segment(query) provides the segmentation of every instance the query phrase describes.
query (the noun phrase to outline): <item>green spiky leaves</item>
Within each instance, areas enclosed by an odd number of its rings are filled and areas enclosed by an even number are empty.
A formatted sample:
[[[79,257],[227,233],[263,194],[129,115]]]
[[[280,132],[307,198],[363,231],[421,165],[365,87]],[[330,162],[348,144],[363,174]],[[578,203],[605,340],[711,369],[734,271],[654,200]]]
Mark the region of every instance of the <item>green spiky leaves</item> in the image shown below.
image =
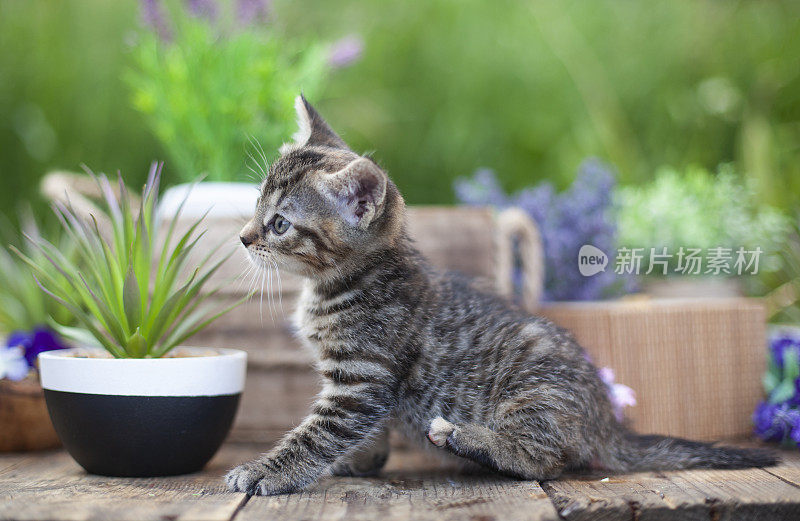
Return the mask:
[[[103,194],[103,214],[82,215],[69,205],[55,204],[54,209],[66,233],[77,246],[77,258],[68,258],[54,245],[39,237],[27,237],[41,254],[35,257],[15,251],[31,268],[40,286],[50,297],[62,303],[76,318],[83,331],[57,324],[52,324],[64,336],[85,342],[88,334],[116,358],[162,357],[239,303],[220,310],[209,300],[217,291],[202,291],[226,258],[212,260],[216,248],[210,248],[211,253],[193,264],[192,256],[204,232],[198,230],[203,218],[192,223],[185,232],[178,233],[179,212],[171,218],[165,234],[158,233],[157,200],[161,164],[153,164],[137,206],[131,203],[132,198],[120,178],[116,191],[104,175],[94,177]]]

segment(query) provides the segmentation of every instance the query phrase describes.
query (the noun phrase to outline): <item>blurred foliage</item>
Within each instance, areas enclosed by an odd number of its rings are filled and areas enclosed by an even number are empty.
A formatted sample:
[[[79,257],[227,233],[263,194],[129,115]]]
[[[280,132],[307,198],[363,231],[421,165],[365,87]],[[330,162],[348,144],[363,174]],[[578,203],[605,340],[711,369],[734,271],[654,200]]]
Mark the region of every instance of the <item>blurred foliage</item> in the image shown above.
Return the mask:
[[[712,170],[721,162],[736,162],[738,171],[748,174],[761,200],[787,208],[800,197],[800,35],[800,3],[789,0],[772,1],[658,0],[644,2],[594,1],[431,0],[426,2],[280,1],[276,5],[277,19],[294,30],[323,35],[354,31],[362,33],[366,43],[363,61],[337,74],[320,109],[355,149],[372,149],[397,180],[407,199],[415,203],[450,202],[452,181],[483,166],[495,170],[507,190],[519,189],[546,178],[566,189],[584,157],[596,157],[615,166],[623,184],[648,180],[659,166],[697,164]]]
[[[768,206],[757,204],[753,193],[733,171],[731,165],[721,165],[715,175],[700,167],[690,167],[682,172],[669,168],[659,169],[653,182],[644,185],[620,187],[616,195],[617,215],[620,247],[641,248],[647,256],[653,247],[659,253],[664,246],[673,257],[669,259],[669,274],[677,270],[678,254],[680,248],[701,248],[704,254],[712,248],[730,248],[734,253],[741,247],[749,252],[761,247],[763,252],[759,260],[759,273],[763,274],[777,271],[780,266],[779,253],[783,247],[789,228],[789,221],[779,210]],[[754,277],[741,278],[746,283]]]
[[[0,165],[0,210],[14,220],[19,204],[25,199],[35,203],[39,180],[49,169],[60,168],[75,170],[82,162],[95,169],[113,172],[119,169],[137,172],[144,171],[152,159],[163,155],[158,144],[148,133],[140,117],[127,103],[127,90],[121,79],[125,58],[125,43],[137,18],[138,6],[132,2],[107,2],[103,0],[56,2],[45,0],[1,0],[0,5]],[[133,186],[144,182],[143,176],[138,175],[126,178]],[[34,208],[42,209],[39,201]]]
[[[352,33],[362,36],[365,46],[363,59],[352,67],[335,71],[315,102],[332,124],[358,150],[375,150],[412,204],[453,202],[452,181],[483,166],[495,170],[506,192],[548,180],[561,190],[569,186],[583,157],[598,157],[616,168],[622,185],[648,181],[660,166],[669,164],[681,169],[694,163],[712,171],[719,162],[732,162],[749,181],[759,200],[785,208],[797,203],[800,189],[800,3],[790,0],[721,2],[716,0],[582,1],[452,0],[361,2],[354,0],[275,0],[271,29],[295,41],[329,41]],[[32,196],[39,178],[49,167],[75,169],[82,161],[96,170],[142,172],[152,159],[165,157],[164,151],[133,107],[122,77],[137,55],[129,53],[141,22],[138,2],[0,0],[0,173],[4,184],[0,194],[0,208],[8,214],[20,199]],[[140,176],[126,179],[134,187],[144,181]],[[203,172],[221,169],[213,165],[202,165]]]
[[[220,4],[207,0],[202,2],[160,4],[150,1],[142,2],[144,15],[150,26],[139,32],[133,52],[135,67],[127,76],[135,107],[144,114],[151,130],[161,141],[172,165],[184,181],[191,181],[202,175],[210,181],[244,180],[247,173],[245,158],[251,142],[257,143],[257,154],[263,149],[272,156],[296,129],[293,101],[301,90],[312,99],[317,97],[327,71],[327,47],[313,41],[299,43],[286,38],[266,19],[268,2],[250,0],[245,4],[258,6],[257,11],[243,15],[240,2],[222,10]]]
[[[773,273],[769,273],[759,279],[764,286],[760,289],[762,293],[766,293],[766,301],[768,305],[768,313],[770,321],[777,323],[800,324],[800,216],[795,216],[790,232],[785,240],[779,253],[780,267]]]
[[[15,254],[13,250],[20,251],[40,263],[46,263],[46,255],[32,245],[32,241],[46,241],[54,246],[65,258],[74,260],[76,256],[76,246],[72,240],[58,228],[50,226],[41,231],[28,208],[19,220],[22,224],[22,233],[18,232],[4,217],[0,217],[0,237],[4,243],[0,248],[0,336],[17,331],[29,331],[49,325],[54,320],[60,324],[70,325],[75,322],[75,317],[60,303],[50,298],[42,292],[28,265]],[[64,281],[57,267],[50,265],[47,269],[47,276],[55,280]]]

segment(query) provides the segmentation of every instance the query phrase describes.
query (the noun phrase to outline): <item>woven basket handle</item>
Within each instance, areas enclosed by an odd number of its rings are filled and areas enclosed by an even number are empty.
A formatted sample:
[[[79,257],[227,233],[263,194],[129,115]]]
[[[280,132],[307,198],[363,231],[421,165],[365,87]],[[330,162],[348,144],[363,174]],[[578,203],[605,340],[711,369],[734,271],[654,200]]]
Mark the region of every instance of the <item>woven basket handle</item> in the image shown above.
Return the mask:
[[[497,248],[496,280],[498,292],[502,295],[517,301],[527,310],[534,311],[539,307],[544,285],[545,267],[544,251],[538,228],[532,219],[520,208],[510,208],[499,213],[496,219],[499,241]],[[515,288],[515,270],[521,270],[522,288]]]
[[[102,198],[101,190],[97,183],[89,175],[63,171],[54,171],[45,175],[40,184],[40,192],[45,199],[54,203],[60,203],[71,207],[76,216],[87,219],[93,216],[97,219],[104,219],[105,213],[93,202]],[[138,207],[138,197],[134,194],[128,192],[132,209]],[[119,186],[112,181],[111,187],[115,194],[119,197]]]

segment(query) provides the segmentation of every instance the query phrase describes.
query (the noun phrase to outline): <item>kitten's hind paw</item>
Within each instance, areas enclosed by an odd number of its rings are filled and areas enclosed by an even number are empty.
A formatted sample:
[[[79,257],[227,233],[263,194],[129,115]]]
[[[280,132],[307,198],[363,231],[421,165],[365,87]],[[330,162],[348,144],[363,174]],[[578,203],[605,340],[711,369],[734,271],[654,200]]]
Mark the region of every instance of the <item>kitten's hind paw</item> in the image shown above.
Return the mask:
[[[429,441],[438,447],[442,447],[446,445],[448,437],[452,434],[456,427],[455,425],[445,420],[441,417],[436,417],[431,422],[427,435]]]

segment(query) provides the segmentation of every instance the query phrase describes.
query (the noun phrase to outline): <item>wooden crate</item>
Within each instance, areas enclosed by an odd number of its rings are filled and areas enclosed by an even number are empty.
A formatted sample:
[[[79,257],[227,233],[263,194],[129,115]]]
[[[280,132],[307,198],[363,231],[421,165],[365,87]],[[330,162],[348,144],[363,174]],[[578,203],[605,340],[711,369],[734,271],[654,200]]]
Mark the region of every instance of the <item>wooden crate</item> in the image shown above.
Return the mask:
[[[5,379],[0,379],[0,452],[41,450],[58,447],[60,443],[49,418],[43,392],[36,379],[31,377],[15,382]]]

